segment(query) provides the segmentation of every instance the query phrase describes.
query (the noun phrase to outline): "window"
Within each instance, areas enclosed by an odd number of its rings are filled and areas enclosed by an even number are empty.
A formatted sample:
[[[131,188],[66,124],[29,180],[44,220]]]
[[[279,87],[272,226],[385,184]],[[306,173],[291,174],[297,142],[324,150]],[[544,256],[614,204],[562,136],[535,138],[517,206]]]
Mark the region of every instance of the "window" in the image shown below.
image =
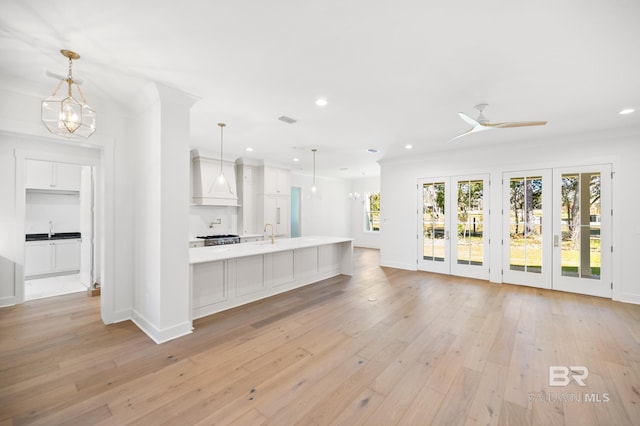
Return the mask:
[[[376,232],[380,230],[380,193],[376,192],[372,192],[370,193],[365,193],[364,205],[365,215],[365,225],[364,230],[368,232]]]

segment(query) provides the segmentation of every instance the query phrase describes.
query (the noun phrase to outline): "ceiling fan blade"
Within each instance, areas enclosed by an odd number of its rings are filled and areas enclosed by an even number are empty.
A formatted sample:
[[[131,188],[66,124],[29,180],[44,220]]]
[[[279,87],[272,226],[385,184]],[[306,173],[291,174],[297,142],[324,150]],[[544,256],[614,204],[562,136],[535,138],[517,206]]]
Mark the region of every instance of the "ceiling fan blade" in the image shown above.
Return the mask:
[[[471,117],[466,114],[462,112],[460,112],[458,113],[461,119],[462,119],[470,125],[475,128],[476,126],[480,125],[480,123]]]
[[[510,128],[519,127],[536,126],[545,125],[548,121],[529,121],[527,122],[516,122],[494,123],[487,123],[486,126],[497,128]]]
[[[451,142],[459,138],[469,134],[492,129],[491,127],[487,127],[479,123],[471,129],[466,132],[459,135],[449,140],[448,142]]]

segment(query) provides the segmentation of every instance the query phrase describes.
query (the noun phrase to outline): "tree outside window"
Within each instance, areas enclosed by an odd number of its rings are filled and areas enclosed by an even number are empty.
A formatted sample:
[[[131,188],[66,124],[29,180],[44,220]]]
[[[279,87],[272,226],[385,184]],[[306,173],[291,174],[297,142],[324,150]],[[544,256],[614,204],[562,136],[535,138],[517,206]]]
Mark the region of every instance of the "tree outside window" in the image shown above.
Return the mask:
[[[365,193],[364,205],[365,213],[365,231],[376,232],[380,230],[380,193],[376,192],[372,192],[370,193]]]

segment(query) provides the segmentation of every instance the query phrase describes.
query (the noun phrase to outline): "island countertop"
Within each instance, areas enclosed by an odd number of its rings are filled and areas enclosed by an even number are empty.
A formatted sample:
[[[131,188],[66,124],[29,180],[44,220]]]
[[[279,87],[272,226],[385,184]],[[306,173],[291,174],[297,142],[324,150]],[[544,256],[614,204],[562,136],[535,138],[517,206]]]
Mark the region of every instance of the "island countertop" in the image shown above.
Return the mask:
[[[261,241],[247,243],[205,247],[197,247],[189,249],[189,254],[190,264],[194,264],[221,260],[244,257],[263,254],[297,249],[353,241],[351,238],[320,236],[276,239],[274,244],[268,239]]]

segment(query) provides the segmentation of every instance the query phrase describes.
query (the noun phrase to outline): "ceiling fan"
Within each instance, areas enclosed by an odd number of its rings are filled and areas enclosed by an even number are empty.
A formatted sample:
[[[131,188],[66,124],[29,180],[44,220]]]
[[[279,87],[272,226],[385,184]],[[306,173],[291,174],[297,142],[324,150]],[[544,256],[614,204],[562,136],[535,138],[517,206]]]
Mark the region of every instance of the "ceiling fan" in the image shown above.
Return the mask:
[[[466,132],[451,139],[449,142],[471,133],[488,130],[503,128],[508,128],[545,125],[548,121],[537,121],[513,122],[491,123],[483,114],[484,109],[489,105],[483,103],[475,106],[475,109],[479,111],[478,119],[474,119],[461,111],[457,114],[466,122],[472,126],[472,128]]]

